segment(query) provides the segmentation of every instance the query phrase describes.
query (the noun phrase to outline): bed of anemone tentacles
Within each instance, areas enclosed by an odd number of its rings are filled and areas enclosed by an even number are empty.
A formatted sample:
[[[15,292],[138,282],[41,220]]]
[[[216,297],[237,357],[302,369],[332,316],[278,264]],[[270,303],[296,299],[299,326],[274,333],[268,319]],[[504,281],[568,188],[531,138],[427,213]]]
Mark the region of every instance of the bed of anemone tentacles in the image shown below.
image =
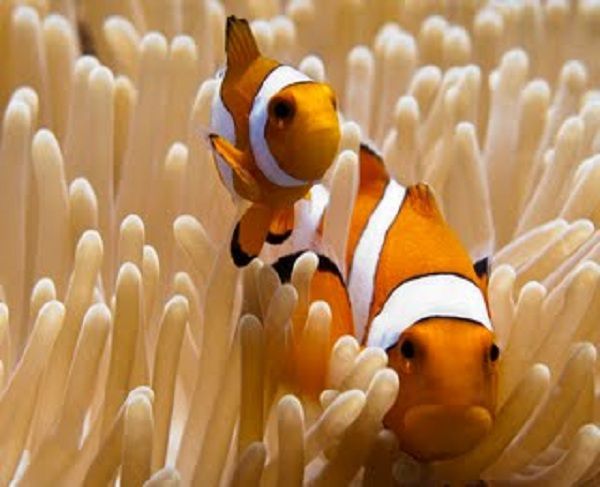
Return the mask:
[[[287,0],[187,1],[0,0],[0,485],[109,485],[237,485],[423,485],[444,480],[459,485],[482,479],[491,485],[597,485],[600,477],[600,405],[596,359],[600,328],[600,95],[600,2],[593,0],[447,0]],[[290,284],[281,284],[272,268],[256,260],[242,273],[230,263],[228,241],[239,211],[223,187],[197,128],[208,124],[217,68],[222,65],[225,18],[231,13],[248,18],[262,51],[334,86],[344,118],[341,148],[330,176],[332,203],[326,215],[324,237],[334,251],[343,251],[360,138],[369,138],[383,150],[389,171],[403,185],[425,180],[434,188],[446,217],[473,253],[493,241],[490,308],[501,351],[499,410],[492,431],[474,450],[452,460],[420,465],[398,451],[397,439],[380,424],[401,386],[381,349],[361,349],[354,338],[344,337],[332,349],[326,388],[317,402],[293,394],[280,382],[291,338],[318,348],[328,328],[328,306],[310,300],[309,284],[316,265],[314,255],[306,254],[295,267]],[[307,317],[302,337],[288,336],[291,315]]]

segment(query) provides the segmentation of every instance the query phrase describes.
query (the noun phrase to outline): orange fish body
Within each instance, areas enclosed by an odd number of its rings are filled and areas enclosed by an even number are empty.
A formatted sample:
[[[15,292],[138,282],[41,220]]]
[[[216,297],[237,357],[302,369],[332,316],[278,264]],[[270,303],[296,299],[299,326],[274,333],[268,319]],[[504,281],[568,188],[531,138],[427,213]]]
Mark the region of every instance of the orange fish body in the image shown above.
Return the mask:
[[[348,304],[336,299],[330,302],[333,317],[352,315],[353,334],[364,344],[387,350],[390,365],[399,375],[401,387],[396,403],[386,416],[385,424],[397,433],[403,450],[421,460],[428,461],[456,456],[472,448],[489,430],[493,422],[496,403],[498,347],[493,343],[494,336],[487,307],[487,267],[484,260],[474,266],[467,252],[454,232],[445,222],[428,187],[422,184],[405,188],[389,178],[380,157],[366,146],[362,146],[360,157],[360,185],[353,212],[346,254],[347,279],[338,286],[347,286]]]
[[[311,282],[310,291],[310,301],[327,301],[332,311],[332,318],[329,328],[329,338],[327,346],[315,350],[311,345],[306,343],[302,336],[305,330],[303,329],[305,317],[293,317],[293,332],[294,337],[292,353],[293,357],[289,365],[288,376],[292,384],[306,395],[317,397],[325,387],[325,372],[327,368],[331,349],[340,336],[353,334],[352,317],[352,310],[347,289],[343,277],[338,269],[337,265],[324,255],[318,255],[318,265]],[[297,258],[301,256],[303,252],[285,255],[273,265],[283,283],[291,280],[292,270]]]
[[[232,257],[238,266],[246,265],[259,253],[265,241],[275,244],[283,242],[289,235],[294,225],[293,203],[305,196],[315,182],[321,179],[333,161],[339,145],[340,131],[334,93],[328,85],[315,82],[297,70],[261,55],[247,22],[232,16],[227,19],[226,40],[227,66],[212,107],[211,133],[209,137],[221,179],[231,193],[253,203],[244,215],[235,230],[231,245]]]

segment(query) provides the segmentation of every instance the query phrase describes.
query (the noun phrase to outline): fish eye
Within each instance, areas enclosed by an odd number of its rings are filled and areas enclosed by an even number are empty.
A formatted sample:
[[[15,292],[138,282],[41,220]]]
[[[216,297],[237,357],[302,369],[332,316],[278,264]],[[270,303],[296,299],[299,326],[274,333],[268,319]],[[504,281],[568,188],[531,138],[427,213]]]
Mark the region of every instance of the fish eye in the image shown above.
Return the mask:
[[[491,348],[490,346],[489,357],[492,362],[498,361],[496,360],[498,359],[500,354],[500,350],[498,346],[496,344],[492,344]]]
[[[400,351],[403,357],[407,359],[411,359],[414,358],[415,354],[415,349],[414,344],[408,339],[404,341],[403,342],[400,348]]]
[[[292,118],[295,112],[295,108],[294,104],[290,101],[285,99],[279,99],[274,101],[272,105],[271,112],[274,117],[279,120],[283,121],[288,120]]]

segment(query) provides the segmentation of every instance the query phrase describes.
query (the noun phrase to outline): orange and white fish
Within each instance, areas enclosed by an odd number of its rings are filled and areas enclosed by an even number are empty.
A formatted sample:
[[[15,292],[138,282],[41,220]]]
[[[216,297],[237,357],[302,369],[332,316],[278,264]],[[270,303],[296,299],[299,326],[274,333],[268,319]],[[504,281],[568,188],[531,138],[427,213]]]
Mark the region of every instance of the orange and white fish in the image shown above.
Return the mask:
[[[389,178],[382,160],[373,150],[363,145],[360,154],[360,182],[351,222],[346,255],[347,277],[324,283],[319,270],[311,288],[317,298],[329,301],[336,326],[332,327],[332,342],[345,333],[353,333],[364,345],[380,347],[387,351],[390,365],[399,375],[401,386],[397,401],[385,417],[385,424],[398,435],[402,449],[418,459],[428,461],[456,456],[471,449],[492,427],[496,405],[498,348],[496,344],[487,305],[487,259],[474,264],[455,233],[446,223],[429,188],[424,183],[405,188]],[[346,301],[338,297],[347,289],[348,297]],[[275,264],[275,269],[281,268],[285,257]]]
[[[287,365],[287,375],[290,382],[293,386],[304,394],[314,397],[321,393],[326,386],[325,378],[329,357],[329,352],[340,336],[353,334],[353,320],[351,303],[345,281],[336,263],[323,254],[318,254],[318,265],[311,282],[310,291],[310,301],[327,301],[332,311],[332,318],[329,328],[329,344],[322,350],[312,350],[310,346],[306,346],[301,339],[304,323],[302,319],[292,318],[293,329],[291,334],[294,336],[291,359]],[[273,265],[282,282],[290,282],[294,265],[296,261],[305,251],[301,251],[280,257]]]
[[[253,203],[243,216],[235,229],[231,244],[232,257],[237,266],[247,265],[260,251],[265,241],[275,244],[283,242],[289,235],[294,225],[294,203],[305,196],[313,184],[321,179],[333,161],[339,145],[340,129],[334,92],[327,84],[316,82],[297,70],[261,55],[247,21],[231,16],[227,18],[226,37],[227,66],[212,107],[210,142],[222,181],[231,193]]]

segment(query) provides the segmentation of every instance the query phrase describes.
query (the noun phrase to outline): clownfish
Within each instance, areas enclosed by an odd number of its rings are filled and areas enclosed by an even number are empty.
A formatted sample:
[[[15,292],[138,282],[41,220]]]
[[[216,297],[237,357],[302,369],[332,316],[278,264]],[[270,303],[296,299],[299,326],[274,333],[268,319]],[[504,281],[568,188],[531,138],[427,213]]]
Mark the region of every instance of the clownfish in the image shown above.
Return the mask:
[[[272,244],[280,244],[290,235],[294,225],[294,203],[307,195],[313,184],[321,179],[334,160],[340,140],[340,129],[335,94],[329,85],[313,81],[298,70],[261,55],[247,21],[230,15],[226,27],[226,67],[211,108],[211,132],[208,137],[222,182],[234,197],[240,197],[253,203],[235,227],[231,243],[232,258],[237,266],[245,266],[258,255],[265,241]]]
[[[419,184],[405,188],[389,177],[381,156],[364,144],[360,150],[360,183],[352,215],[345,259],[347,277],[332,270],[332,264],[318,267],[311,288],[311,299],[325,299],[330,305],[332,312],[331,343],[345,333],[354,334],[363,345],[379,347],[387,352],[390,366],[398,373],[401,386],[396,402],[385,417],[384,424],[396,433],[403,451],[424,462],[454,457],[472,449],[493,425],[496,403],[499,349],[495,342],[487,301],[488,260],[484,258],[474,264],[458,237],[445,221],[428,186]],[[283,257],[273,265],[278,270],[290,267],[297,254]]]
[[[349,293],[345,284],[345,280],[336,263],[325,255],[317,254],[318,264],[312,279],[310,287],[310,301],[324,301],[328,303],[332,311],[331,322],[329,328],[329,341],[326,351],[333,347],[338,338],[344,335],[353,334],[353,319]],[[290,360],[287,365],[286,375],[291,385],[306,395],[316,397],[326,387],[325,374],[328,364],[329,353],[322,354],[320,350],[312,350],[304,345],[300,339],[304,323],[301,317],[298,321],[294,315],[291,320],[293,325],[292,333],[294,337]],[[280,257],[272,266],[283,283],[290,282],[295,262],[305,251],[300,251]]]

